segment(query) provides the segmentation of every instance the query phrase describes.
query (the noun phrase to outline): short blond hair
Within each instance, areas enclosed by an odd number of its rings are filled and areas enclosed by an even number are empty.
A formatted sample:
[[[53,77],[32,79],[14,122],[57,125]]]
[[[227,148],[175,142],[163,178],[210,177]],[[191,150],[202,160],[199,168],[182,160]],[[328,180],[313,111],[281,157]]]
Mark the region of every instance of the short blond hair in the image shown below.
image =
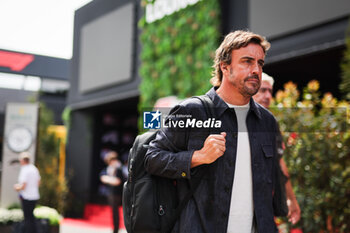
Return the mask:
[[[232,51],[247,46],[251,43],[257,44],[261,46],[265,54],[270,47],[270,43],[266,39],[266,38],[260,35],[253,33],[249,31],[237,30],[226,35],[223,41],[219,47],[216,51],[215,55],[213,69],[214,67],[213,76],[210,81],[213,86],[217,87],[221,85],[223,75],[220,66],[221,63],[231,64],[232,56]]]
[[[273,87],[274,83],[274,81],[273,77],[263,72],[262,75],[262,81],[266,81],[267,82]]]
[[[25,152],[21,152],[19,155],[19,160],[22,160],[26,162],[27,163],[31,162],[30,161],[30,153],[26,151]]]

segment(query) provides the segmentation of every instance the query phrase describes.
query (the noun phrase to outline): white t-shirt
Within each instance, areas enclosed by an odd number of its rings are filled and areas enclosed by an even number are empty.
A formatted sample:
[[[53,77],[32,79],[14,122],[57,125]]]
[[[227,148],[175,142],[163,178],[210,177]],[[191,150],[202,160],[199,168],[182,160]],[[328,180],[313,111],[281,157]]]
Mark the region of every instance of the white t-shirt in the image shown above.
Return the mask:
[[[246,119],[249,109],[249,103],[245,105],[239,106],[231,105],[227,103],[230,108],[234,108],[236,114],[238,127],[237,148],[234,179],[233,183],[229,217],[227,233],[249,233],[254,232],[253,225],[254,210],[253,197],[252,168],[251,170],[251,152],[248,132],[246,124]]]
[[[39,182],[41,178],[38,169],[32,164],[27,164],[22,166],[21,165],[20,174],[19,172],[18,182],[21,184],[25,183],[26,184],[25,189],[20,191],[20,194],[24,200],[37,200],[40,198],[39,189]]]

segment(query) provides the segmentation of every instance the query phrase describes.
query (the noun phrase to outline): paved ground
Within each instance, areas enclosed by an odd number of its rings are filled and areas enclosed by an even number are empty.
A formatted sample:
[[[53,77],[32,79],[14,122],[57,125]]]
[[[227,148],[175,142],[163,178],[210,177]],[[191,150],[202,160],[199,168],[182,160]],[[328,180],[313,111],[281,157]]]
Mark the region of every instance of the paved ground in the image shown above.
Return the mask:
[[[67,218],[63,219],[60,223],[60,229],[59,233],[113,233],[113,229],[112,210],[109,206],[103,205],[92,204],[88,204],[85,208],[84,214],[84,218],[80,219],[75,219]],[[126,231],[123,222],[123,212],[121,206],[119,210],[120,218],[120,222],[122,230],[119,230],[119,233],[126,233]]]
[[[113,233],[113,229],[109,228],[101,227],[88,226],[72,224],[64,224],[64,223],[60,225],[60,229],[59,233]],[[119,230],[119,233],[127,233],[125,229],[121,230]]]

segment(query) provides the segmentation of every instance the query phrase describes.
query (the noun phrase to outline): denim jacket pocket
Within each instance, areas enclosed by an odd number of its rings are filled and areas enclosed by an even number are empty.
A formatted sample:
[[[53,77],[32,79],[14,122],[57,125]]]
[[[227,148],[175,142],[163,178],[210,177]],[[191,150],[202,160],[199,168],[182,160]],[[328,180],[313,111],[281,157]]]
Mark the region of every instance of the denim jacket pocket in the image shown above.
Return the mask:
[[[264,175],[265,173],[265,178],[268,183],[272,183],[272,178],[273,170],[272,172],[273,164],[273,146],[271,145],[262,145],[262,149],[264,153],[264,158],[265,170]]]
[[[264,152],[265,157],[268,158],[272,158],[273,156],[273,149],[272,145],[262,145],[262,148]]]

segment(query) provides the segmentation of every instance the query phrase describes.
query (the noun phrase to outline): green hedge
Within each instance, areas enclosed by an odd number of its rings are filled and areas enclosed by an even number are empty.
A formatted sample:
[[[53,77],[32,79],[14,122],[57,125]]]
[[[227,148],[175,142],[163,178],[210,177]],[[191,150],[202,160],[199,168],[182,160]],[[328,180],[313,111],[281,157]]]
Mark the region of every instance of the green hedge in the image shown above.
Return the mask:
[[[286,83],[284,91],[278,91],[276,95],[276,108],[272,109],[280,124],[281,130],[284,136],[285,148],[284,158],[287,164],[296,196],[301,208],[302,217],[299,226],[306,232],[350,232],[350,133],[349,128],[350,124],[349,111],[350,106],[348,102],[336,100],[330,93],[326,93],[322,97],[318,91],[320,84],[316,81],[311,81],[305,89],[299,102],[299,92],[293,83]]]
[[[48,206],[54,208],[59,211],[63,215],[66,204],[66,198],[68,191],[66,180],[60,180],[58,176],[59,170],[59,140],[54,134],[48,133],[48,127],[54,124],[53,112],[49,109],[42,103],[40,103],[40,110],[39,125],[38,140],[37,157],[36,164],[38,167],[41,176],[40,195],[41,196],[38,202],[39,205]]]
[[[341,66],[342,72],[342,80],[340,85],[339,88],[344,96],[347,100],[350,100],[350,24],[349,24],[347,32],[346,41],[346,49],[344,53],[344,55]]]
[[[182,99],[188,97],[205,93],[211,86],[209,82],[211,76],[213,60],[215,51],[219,43],[220,35],[220,14],[219,4],[217,0],[204,0],[197,3],[163,18],[152,23],[147,23],[144,16],[139,22],[139,26],[142,31],[141,38],[142,49],[141,56],[141,66],[139,71],[142,81],[140,87],[140,96],[139,111],[141,116],[144,109],[152,108],[157,99],[165,96],[174,95]],[[147,1],[142,1],[143,6],[147,5]]]

